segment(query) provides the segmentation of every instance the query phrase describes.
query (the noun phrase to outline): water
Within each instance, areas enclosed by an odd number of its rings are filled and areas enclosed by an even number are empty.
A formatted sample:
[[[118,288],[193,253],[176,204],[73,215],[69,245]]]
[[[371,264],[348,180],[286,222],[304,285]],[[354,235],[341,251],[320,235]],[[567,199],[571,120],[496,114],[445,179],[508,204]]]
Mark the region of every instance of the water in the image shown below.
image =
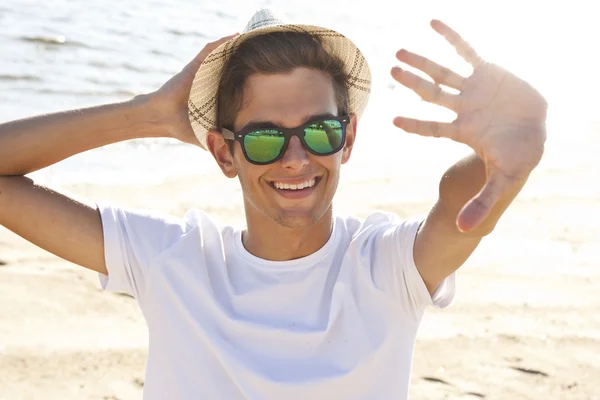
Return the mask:
[[[36,114],[124,100],[156,89],[191,59],[207,42],[242,29],[254,10],[264,7],[272,8],[288,20],[326,26],[338,30],[353,39],[366,55],[373,72],[373,91],[369,107],[359,127],[358,146],[349,168],[353,177],[410,168],[416,161],[440,169],[468,149],[455,144],[410,136],[394,128],[390,121],[398,114],[429,118],[451,119],[452,115],[425,104],[396,84],[388,75],[396,50],[403,46],[418,51],[465,74],[469,72],[468,66],[427,25],[431,18],[441,18],[456,28],[487,58],[495,60],[530,81],[544,93],[551,103],[549,151],[544,162],[544,168],[561,168],[590,163],[597,144],[597,95],[600,85],[594,78],[600,65],[591,53],[593,40],[600,32],[594,22],[591,2],[561,2],[539,6],[537,2],[515,1],[491,2],[457,1],[390,2],[386,0],[364,1],[329,1],[305,0],[301,2],[222,0],[217,1],[157,0],[138,2],[131,0],[42,1],[24,0],[0,0],[0,122]],[[56,184],[87,182],[98,184],[157,184],[170,177],[214,170],[213,162],[207,152],[167,139],[120,143],[74,157],[48,169],[41,174]]]

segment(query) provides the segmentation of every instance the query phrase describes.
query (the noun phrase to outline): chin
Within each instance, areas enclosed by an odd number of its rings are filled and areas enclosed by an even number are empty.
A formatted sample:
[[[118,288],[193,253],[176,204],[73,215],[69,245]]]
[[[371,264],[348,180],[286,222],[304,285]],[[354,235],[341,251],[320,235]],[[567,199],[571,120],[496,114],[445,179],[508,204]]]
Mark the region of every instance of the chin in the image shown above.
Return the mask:
[[[313,225],[318,222],[322,215],[320,215],[317,213],[308,213],[304,215],[289,215],[292,213],[286,213],[285,211],[277,214],[274,217],[275,222],[279,225],[285,227],[293,229],[303,228],[307,228]]]

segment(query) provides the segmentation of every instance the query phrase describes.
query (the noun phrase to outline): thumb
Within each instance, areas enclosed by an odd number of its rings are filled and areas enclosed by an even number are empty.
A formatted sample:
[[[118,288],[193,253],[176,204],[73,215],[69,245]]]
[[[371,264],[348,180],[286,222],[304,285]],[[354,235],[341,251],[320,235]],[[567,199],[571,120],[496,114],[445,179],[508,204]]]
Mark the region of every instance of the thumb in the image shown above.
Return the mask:
[[[491,169],[484,186],[462,209],[459,213],[456,222],[458,229],[462,232],[467,232],[472,230],[479,226],[488,216],[494,206],[500,198],[508,182],[506,178],[501,173]]]

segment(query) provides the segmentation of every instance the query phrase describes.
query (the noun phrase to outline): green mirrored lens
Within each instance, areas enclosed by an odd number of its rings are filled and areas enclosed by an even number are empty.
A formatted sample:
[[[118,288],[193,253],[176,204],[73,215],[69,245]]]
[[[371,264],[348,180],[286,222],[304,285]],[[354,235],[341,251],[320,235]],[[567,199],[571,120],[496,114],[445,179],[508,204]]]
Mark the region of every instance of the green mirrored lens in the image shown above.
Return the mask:
[[[285,138],[282,133],[274,129],[262,129],[251,132],[244,137],[244,147],[248,158],[255,162],[264,163],[272,161],[279,156],[285,142]]]
[[[330,154],[336,151],[341,147],[343,136],[343,131],[342,122],[335,120],[324,120],[312,124],[304,129],[305,134],[304,138],[308,146],[317,153],[322,154]]]

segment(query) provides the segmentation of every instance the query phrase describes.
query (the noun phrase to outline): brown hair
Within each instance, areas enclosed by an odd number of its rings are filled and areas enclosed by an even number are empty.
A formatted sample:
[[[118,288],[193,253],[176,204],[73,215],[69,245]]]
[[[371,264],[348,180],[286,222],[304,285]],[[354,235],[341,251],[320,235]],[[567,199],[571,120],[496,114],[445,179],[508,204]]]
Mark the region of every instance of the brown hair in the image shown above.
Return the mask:
[[[254,74],[283,74],[291,72],[298,67],[304,67],[326,72],[331,76],[339,115],[348,112],[348,90],[346,84],[346,76],[342,61],[326,52],[318,38],[307,33],[289,32],[272,32],[248,39],[239,46],[226,63],[219,83],[217,105],[217,122],[219,127],[233,128],[234,121],[243,104],[243,88],[247,78]]]

